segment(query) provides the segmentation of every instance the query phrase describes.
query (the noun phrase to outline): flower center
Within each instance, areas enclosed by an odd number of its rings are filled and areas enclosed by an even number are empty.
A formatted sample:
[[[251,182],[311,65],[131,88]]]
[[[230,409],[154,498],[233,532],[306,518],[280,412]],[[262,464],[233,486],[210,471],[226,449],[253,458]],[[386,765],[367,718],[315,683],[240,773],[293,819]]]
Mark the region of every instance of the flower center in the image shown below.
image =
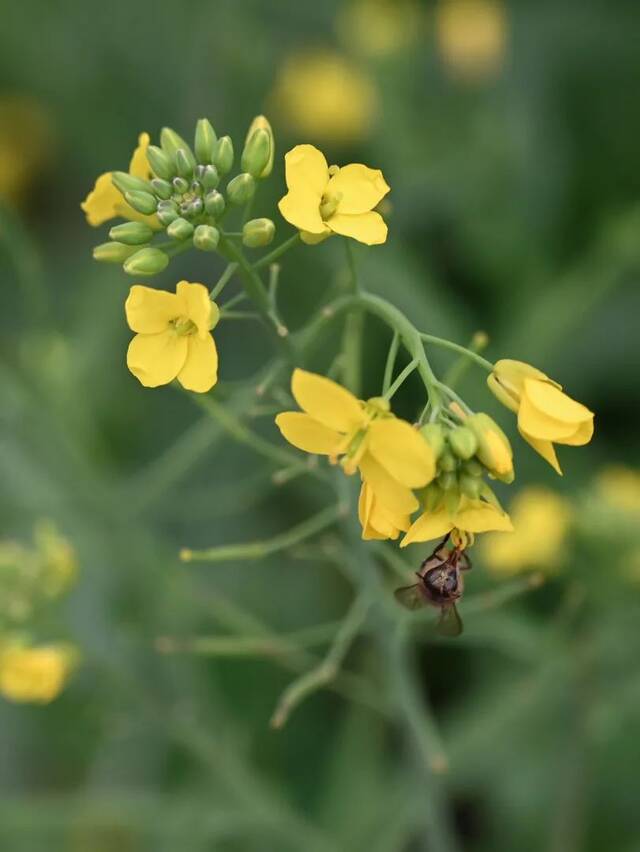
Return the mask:
[[[169,322],[175,332],[179,336],[185,336],[190,335],[197,331],[197,327],[193,321],[186,317],[179,317]]]
[[[326,192],[322,197],[320,207],[320,214],[323,221],[326,221],[332,217],[336,212],[340,202],[343,196],[341,192],[335,193]]]

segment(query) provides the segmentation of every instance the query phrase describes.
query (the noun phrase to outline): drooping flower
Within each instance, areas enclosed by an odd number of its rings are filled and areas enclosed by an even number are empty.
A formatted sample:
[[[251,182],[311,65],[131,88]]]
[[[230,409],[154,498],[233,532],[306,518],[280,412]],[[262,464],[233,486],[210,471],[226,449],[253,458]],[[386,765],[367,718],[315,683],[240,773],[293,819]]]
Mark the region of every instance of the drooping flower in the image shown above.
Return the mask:
[[[209,391],[217,381],[218,355],[211,331],[219,317],[219,309],[210,299],[208,289],[201,284],[182,281],[177,284],[175,294],[157,290],[141,285],[133,285],[125,305],[126,317],[129,326],[136,334],[129,346],[127,354],[127,367],[145,387],[155,387],[166,384],[177,378],[186,389],[202,393]]]
[[[367,483],[363,482],[361,488],[358,506],[359,519],[362,527],[362,539],[367,540],[374,540],[397,539],[401,531],[406,532],[409,528],[411,523],[409,514],[401,514],[388,509],[380,501],[373,490]]]
[[[309,244],[315,244],[333,234],[349,237],[368,245],[385,243],[387,236],[387,227],[382,217],[374,208],[390,190],[380,170],[374,170],[360,164],[353,164],[340,168],[336,166],[329,167],[323,154],[312,145],[299,145],[286,154],[285,160],[288,194],[279,201],[279,208],[282,215],[289,223],[300,229],[303,241]]]
[[[512,531],[513,527],[509,516],[495,505],[479,499],[472,499],[462,496],[456,510],[451,513],[443,503],[431,511],[425,511],[413,523],[401,543],[401,548],[416,542],[422,542],[440,538],[453,530],[459,530],[469,533],[478,533],[490,531]]]
[[[488,380],[489,388],[502,403],[518,415],[518,429],[521,435],[558,473],[562,474],[555,452],[554,443],[575,446],[585,445],[592,439],[594,429],[593,422],[594,414],[584,406],[563,393],[560,385],[535,368],[523,362],[506,359],[497,362]]]
[[[397,418],[390,412],[388,400],[380,398],[361,401],[343,387],[323,376],[296,369],[292,378],[292,393],[302,412],[283,412],[276,417],[276,423],[286,440],[294,446],[308,453],[326,455],[335,463],[341,458],[342,467],[347,474],[353,474],[358,469],[364,481],[380,504],[393,518],[406,517],[419,507],[411,489],[422,487],[431,481],[435,473],[435,461],[433,452],[421,435],[407,422]]]
[[[0,650],[0,692],[6,698],[15,702],[38,703],[46,704],[55,699],[63,689],[77,659],[77,654],[71,646],[62,644],[54,644],[37,647],[30,647],[15,643],[7,646]]]
[[[85,212],[88,224],[96,228],[107,221],[117,217],[144,222],[154,227],[158,227],[158,221],[155,215],[143,215],[132,208],[112,182],[112,171],[99,176],[93,189],[81,205],[81,209]],[[133,153],[130,163],[129,172],[132,176],[147,180],[153,176],[147,160],[146,153],[150,143],[149,133],[140,133],[138,140],[138,145]]]

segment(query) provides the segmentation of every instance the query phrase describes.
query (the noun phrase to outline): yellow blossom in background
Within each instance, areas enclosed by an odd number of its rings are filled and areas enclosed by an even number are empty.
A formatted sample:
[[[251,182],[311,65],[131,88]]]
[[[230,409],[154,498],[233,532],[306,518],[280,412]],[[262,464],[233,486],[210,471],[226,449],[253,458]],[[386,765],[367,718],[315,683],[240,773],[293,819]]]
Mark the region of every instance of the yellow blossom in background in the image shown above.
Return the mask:
[[[10,645],[0,649],[0,693],[9,700],[21,703],[49,703],[59,695],[66,683],[77,660],[77,653],[71,646],[63,644],[55,644],[37,647],[29,647],[18,644]]]
[[[435,458],[427,443],[411,425],[390,413],[388,401],[380,398],[361,401],[343,387],[323,376],[296,369],[292,378],[292,393],[302,412],[283,412],[276,417],[276,423],[287,441],[304,452],[329,456],[334,463],[342,456],[342,467],[348,475],[358,470],[376,502],[376,517],[381,516],[383,506],[391,520],[408,516],[419,507],[411,489],[426,486],[435,476]],[[373,504],[367,503],[368,510],[362,513],[370,525]],[[371,499],[368,489],[363,501]]]
[[[287,126],[296,134],[338,144],[356,142],[369,134],[378,109],[378,100],[376,88],[366,73],[341,55],[328,50],[317,50],[298,53],[288,58],[278,73],[271,97],[271,109],[278,117],[281,123]]]
[[[514,532],[511,536],[489,535],[483,539],[482,553],[486,566],[491,572],[505,576],[512,575],[528,569],[537,568],[550,571],[556,569],[562,558],[562,549],[570,528],[572,512],[569,502],[551,490],[537,487],[524,488],[513,500],[510,509]]]
[[[472,499],[463,496],[456,511],[451,513],[444,504],[431,511],[426,511],[414,521],[401,543],[401,547],[418,542],[423,542],[441,538],[453,530],[458,530],[468,533],[478,533],[492,531],[512,532],[513,528],[511,521],[508,515],[496,506],[478,499]]]
[[[166,384],[176,379],[187,389],[197,392],[208,392],[217,382],[218,355],[211,331],[219,317],[219,309],[210,299],[208,289],[201,284],[182,281],[177,284],[175,294],[157,290],[141,285],[133,285],[125,305],[126,316],[129,327],[136,333],[128,348],[127,357],[128,368],[145,387],[155,387]]]
[[[496,397],[518,416],[518,429],[523,438],[561,475],[561,471],[554,448],[553,443],[575,446],[585,445],[592,439],[594,413],[562,392],[562,387],[539,370],[523,362],[505,359],[497,362],[488,380],[489,387]]]
[[[496,75],[501,69],[503,65],[508,29],[505,7],[501,0],[440,0],[436,8],[436,34],[439,53],[446,67],[453,76],[467,80],[482,80]]]
[[[640,471],[622,466],[609,466],[600,472],[596,478],[596,488],[599,496],[607,502],[611,507],[627,514],[640,517]]]
[[[291,224],[300,229],[303,241],[309,244],[316,244],[332,234],[350,237],[368,245],[384,243],[387,237],[387,227],[380,214],[372,210],[390,190],[380,170],[374,170],[360,164],[353,164],[340,168],[336,166],[329,167],[323,154],[312,145],[298,145],[286,154],[285,161],[288,192],[279,202],[279,209],[283,217]]]
[[[118,189],[113,185],[111,177],[112,172],[101,174],[97,179],[93,189],[81,205],[81,209],[85,212],[87,221],[89,225],[96,227],[111,219],[119,217],[131,220],[145,222],[152,227],[158,227],[158,221],[156,215],[146,216],[133,209],[126,201]],[[153,176],[147,160],[146,153],[150,143],[149,133],[140,133],[138,140],[138,145],[133,153],[129,167],[129,175],[146,180]]]
[[[362,527],[362,539],[367,540],[374,540],[397,539],[401,531],[407,532],[411,523],[409,514],[403,514],[389,510],[377,498],[374,491],[367,483],[363,482],[360,493],[358,508],[359,519]]]
[[[46,167],[50,156],[52,144],[52,131],[46,112],[36,100],[26,96],[8,95],[0,98],[0,200],[10,205],[18,205]]]
[[[413,0],[353,0],[345,5],[338,17],[337,30],[345,44],[363,54],[375,58],[384,57],[399,53],[410,46],[424,34],[424,16],[419,4]]]

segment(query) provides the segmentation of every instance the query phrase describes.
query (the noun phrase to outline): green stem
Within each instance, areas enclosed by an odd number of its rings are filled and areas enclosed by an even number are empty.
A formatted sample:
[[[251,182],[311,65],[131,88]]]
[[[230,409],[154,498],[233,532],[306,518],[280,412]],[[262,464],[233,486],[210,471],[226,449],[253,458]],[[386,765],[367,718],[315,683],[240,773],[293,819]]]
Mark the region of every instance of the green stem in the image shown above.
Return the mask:
[[[494,364],[489,361],[470,349],[461,345],[445,339],[421,332],[420,336],[423,341],[458,353],[472,360],[489,372],[494,371]]]
[[[270,265],[279,258],[300,241],[300,235],[299,232],[289,238],[269,253],[258,260],[254,265],[254,269],[258,270]]]
[[[390,400],[403,383],[416,368],[418,364],[417,360],[414,359],[404,368],[384,395],[384,398]]]
[[[343,359],[343,380],[346,387],[359,398],[361,393],[362,377],[362,339],[364,323],[363,315],[361,310],[352,310],[347,317],[343,333],[342,349]],[[359,283],[353,248],[349,239],[345,239],[344,242],[349,272],[349,290],[355,296],[359,295],[361,289]]]
[[[261,315],[255,312],[251,312],[227,310],[222,310],[220,314],[220,320],[256,320],[261,321]]]
[[[213,302],[222,292],[235,273],[238,267],[237,263],[232,262],[228,264],[216,284],[212,289],[210,293],[210,298]]]
[[[382,394],[385,396],[391,384],[393,372],[395,365],[398,350],[400,341],[398,333],[394,332],[391,344],[390,345],[386,361],[384,374]]]

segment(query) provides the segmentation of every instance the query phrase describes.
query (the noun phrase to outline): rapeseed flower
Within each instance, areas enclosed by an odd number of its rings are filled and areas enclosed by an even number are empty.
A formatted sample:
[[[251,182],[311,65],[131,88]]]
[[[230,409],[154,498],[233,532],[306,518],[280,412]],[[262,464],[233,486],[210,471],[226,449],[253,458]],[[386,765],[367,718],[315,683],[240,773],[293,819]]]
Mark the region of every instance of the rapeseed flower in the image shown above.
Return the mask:
[[[367,540],[374,540],[397,539],[401,531],[407,532],[411,524],[410,515],[395,512],[386,508],[376,496],[375,491],[364,481],[361,488],[358,506],[358,514],[362,529],[362,539]]]
[[[456,510],[451,512],[443,502],[433,510],[427,510],[414,521],[401,543],[401,548],[416,542],[422,542],[440,538],[454,530],[458,530],[468,533],[478,533],[492,531],[502,531],[509,532],[513,530],[513,526],[508,515],[492,503],[485,502],[479,499],[472,499],[463,495]]]
[[[9,645],[0,650],[0,693],[9,700],[21,703],[49,703],[60,694],[74,666],[77,655],[71,645],[55,644],[37,647],[31,647],[18,644]]]

